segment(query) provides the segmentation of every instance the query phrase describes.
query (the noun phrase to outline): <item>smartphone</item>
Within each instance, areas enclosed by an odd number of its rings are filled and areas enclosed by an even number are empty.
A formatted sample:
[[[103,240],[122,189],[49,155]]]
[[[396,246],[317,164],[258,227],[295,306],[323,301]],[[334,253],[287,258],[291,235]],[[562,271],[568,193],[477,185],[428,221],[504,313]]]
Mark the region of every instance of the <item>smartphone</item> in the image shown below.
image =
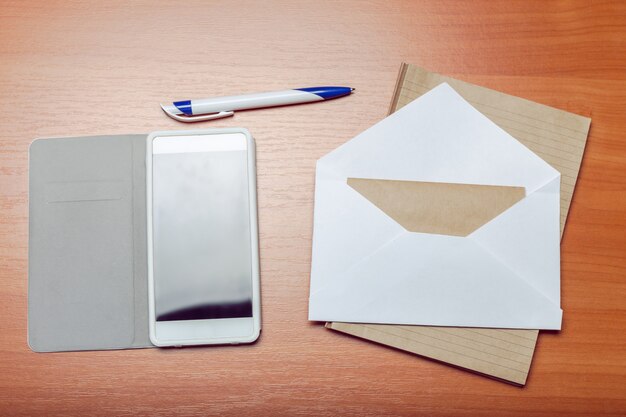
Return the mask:
[[[177,132],[153,132],[147,139],[147,210],[149,309],[150,339],[155,346],[172,346],[251,343],[258,338],[261,326],[255,155],[254,142],[247,129],[232,128]]]

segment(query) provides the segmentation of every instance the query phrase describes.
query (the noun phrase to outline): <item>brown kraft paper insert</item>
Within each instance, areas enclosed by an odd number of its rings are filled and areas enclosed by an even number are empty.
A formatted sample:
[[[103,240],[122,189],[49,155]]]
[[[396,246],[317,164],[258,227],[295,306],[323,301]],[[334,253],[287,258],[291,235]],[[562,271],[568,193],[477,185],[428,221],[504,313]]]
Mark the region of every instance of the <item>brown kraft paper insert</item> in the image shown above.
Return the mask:
[[[443,183],[408,181],[348,178],[347,184],[407,230],[411,232],[438,234],[465,237],[503,212],[525,197],[525,189],[521,187]]]

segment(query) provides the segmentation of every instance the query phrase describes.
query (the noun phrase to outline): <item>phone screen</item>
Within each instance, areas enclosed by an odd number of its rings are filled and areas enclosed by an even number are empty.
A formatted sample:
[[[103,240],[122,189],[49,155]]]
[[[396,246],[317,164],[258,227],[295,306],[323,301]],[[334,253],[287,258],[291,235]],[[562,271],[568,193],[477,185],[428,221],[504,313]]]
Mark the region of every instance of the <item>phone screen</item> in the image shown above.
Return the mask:
[[[156,321],[196,320],[252,317],[252,282],[251,243],[247,152],[245,146],[235,149],[225,149],[221,147],[202,146],[184,150],[174,147],[159,147],[155,145],[152,162],[153,188],[153,267]],[[171,138],[156,138],[154,143],[160,140],[171,140]]]

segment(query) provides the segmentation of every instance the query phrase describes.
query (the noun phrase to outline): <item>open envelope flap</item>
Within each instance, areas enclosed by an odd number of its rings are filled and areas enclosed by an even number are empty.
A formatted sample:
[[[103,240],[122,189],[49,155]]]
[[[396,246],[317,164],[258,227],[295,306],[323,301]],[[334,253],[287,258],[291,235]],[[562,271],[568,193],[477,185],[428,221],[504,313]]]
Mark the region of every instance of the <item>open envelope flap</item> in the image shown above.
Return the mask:
[[[348,177],[447,183],[496,185],[524,187],[527,194],[533,192],[558,174],[556,170],[470,105],[447,84],[442,84],[422,96],[368,129],[319,160],[316,169],[324,168],[329,173],[334,172],[334,179],[346,181]]]
[[[469,238],[456,237],[405,232],[386,244],[370,256],[338,276],[333,277],[337,285],[328,285],[323,289],[311,295],[309,314],[310,320],[400,324],[417,324],[445,326],[560,329],[562,311],[548,299],[521,279],[509,268]]]

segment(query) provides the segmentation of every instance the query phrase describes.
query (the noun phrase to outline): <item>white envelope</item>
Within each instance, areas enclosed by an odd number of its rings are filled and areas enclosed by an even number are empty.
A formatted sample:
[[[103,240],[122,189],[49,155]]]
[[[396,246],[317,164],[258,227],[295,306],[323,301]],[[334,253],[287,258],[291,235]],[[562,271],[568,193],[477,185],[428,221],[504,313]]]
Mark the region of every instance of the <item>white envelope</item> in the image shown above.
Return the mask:
[[[441,84],[322,158],[317,162],[309,320],[370,323],[537,329],[560,329],[562,316],[560,305],[560,248],[559,203],[560,173],[471,106],[447,84]],[[497,214],[486,222],[478,218],[468,231],[456,236],[437,226],[434,232],[421,232],[431,219],[451,225],[470,222],[467,212],[481,212],[495,207]],[[513,202],[499,197],[522,192]],[[392,206],[398,201],[405,203],[398,214]],[[418,224],[414,226],[401,217],[412,216]],[[448,194],[436,194],[439,189],[453,190]]]

